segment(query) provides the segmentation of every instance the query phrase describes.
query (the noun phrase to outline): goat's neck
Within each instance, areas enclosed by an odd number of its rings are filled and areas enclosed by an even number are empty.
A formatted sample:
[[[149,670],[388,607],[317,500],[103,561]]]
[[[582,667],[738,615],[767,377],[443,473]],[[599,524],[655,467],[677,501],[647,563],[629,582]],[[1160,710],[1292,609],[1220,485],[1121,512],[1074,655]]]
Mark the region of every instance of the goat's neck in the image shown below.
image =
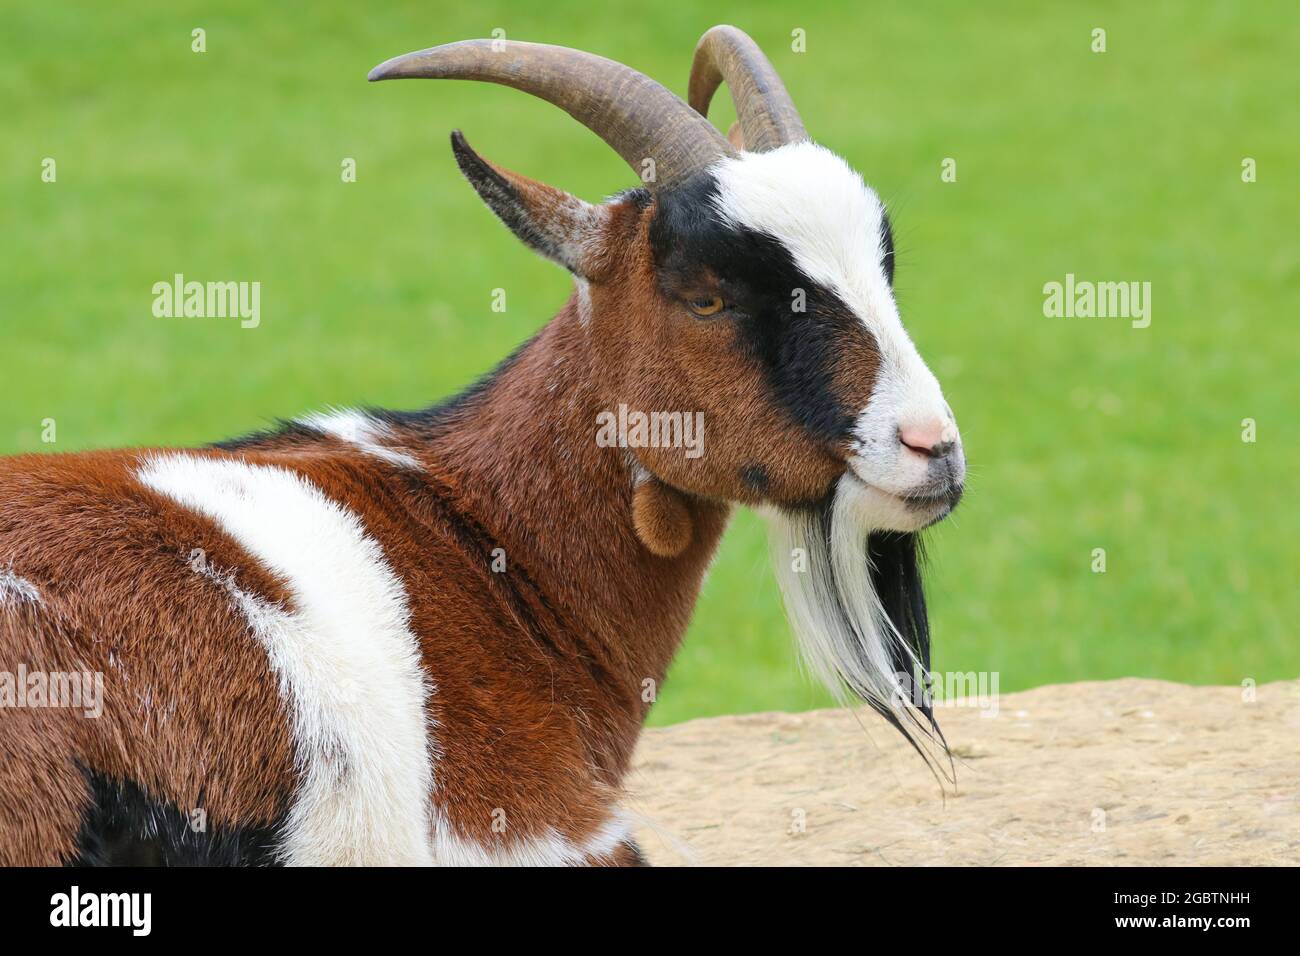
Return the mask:
[[[453,476],[465,506],[505,549],[506,575],[522,571],[583,640],[596,642],[621,689],[640,703],[647,678],[660,684],[688,623],[702,580],[725,526],[727,505],[688,497],[693,529],[691,544],[675,558],[655,557],[641,543],[632,525],[633,461],[629,450],[596,446],[597,413],[615,406],[601,391],[589,347],[589,331],[572,301],[475,396],[465,401],[438,430],[429,450],[439,469]]]

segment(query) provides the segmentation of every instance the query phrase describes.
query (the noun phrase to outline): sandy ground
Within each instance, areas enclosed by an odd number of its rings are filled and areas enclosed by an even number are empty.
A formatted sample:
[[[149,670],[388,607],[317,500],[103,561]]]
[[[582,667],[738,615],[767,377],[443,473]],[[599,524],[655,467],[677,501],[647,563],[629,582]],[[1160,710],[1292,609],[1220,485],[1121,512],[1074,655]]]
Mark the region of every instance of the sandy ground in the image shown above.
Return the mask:
[[[1300,864],[1300,681],[1263,685],[1248,702],[1241,687],[1193,687],[1157,681],[1129,680],[1044,687],[999,698],[996,717],[969,707],[941,707],[938,718],[956,757],[956,783],[941,787],[912,750],[878,716],[830,710],[799,714],[772,713],[698,720],[645,732],[629,782],[629,809],[645,818],[638,838],[654,865],[1175,865]]]

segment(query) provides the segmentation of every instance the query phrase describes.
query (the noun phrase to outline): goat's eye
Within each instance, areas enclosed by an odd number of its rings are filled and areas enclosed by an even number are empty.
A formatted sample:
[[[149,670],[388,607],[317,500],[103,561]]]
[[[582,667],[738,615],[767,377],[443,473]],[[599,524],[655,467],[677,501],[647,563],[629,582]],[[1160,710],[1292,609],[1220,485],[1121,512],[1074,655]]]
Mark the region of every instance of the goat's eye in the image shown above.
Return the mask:
[[[693,313],[698,316],[711,316],[721,311],[724,307],[724,300],[718,296],[705,296],[695,298],[688,301],[688,306]]]

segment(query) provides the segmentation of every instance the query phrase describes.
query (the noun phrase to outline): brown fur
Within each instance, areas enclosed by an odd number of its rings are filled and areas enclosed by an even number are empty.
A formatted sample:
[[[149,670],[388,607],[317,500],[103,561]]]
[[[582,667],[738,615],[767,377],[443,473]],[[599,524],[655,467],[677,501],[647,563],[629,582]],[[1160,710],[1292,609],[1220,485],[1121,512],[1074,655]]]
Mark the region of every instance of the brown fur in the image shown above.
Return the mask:
[[[211,567],[235,574],[241,585],[288,604],[283,587],[234,542],[202,519],[166,505],[131,477],[132,453],[0,458],[0,562],[40,588],[42,603],[0,607],[0,670],[89,671],[104,674],[104,714],[95,720],[69,709],[0,709],[0,864],[50,865],[71,857],[89,796],[82,768],[137,782],[144,790],[185,810],[202,808],[212,826],[269,824],[283,808],[292,784],[292,758],[282,705],[263,654],[246,633],[247,625],[214,583],[191,569],[191,552],[202,548]]]

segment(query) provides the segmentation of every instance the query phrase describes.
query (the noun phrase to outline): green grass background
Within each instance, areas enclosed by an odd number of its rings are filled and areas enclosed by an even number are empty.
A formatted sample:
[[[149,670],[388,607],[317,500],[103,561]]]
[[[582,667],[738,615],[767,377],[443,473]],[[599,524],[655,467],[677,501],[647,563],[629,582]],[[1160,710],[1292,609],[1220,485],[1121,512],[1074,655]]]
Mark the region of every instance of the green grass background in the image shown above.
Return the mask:
[[[466,385],[538,328],[567,297],[568,277],[527,252],[492,218],[456,173],[446,137],[457,126],[491,159],[594,200],[634,182],[611,150],[556,109],[511,90],[472,83],[365,83],[367,68],[396,53],[504,29],[508,37],[574,45],[625,61],[683,92],[694,42],[715,21],[742,25],[770,52],[814,136],[859,167],[891,206],[899,238],[898,294],[906,322],[958,414],[972,467],[968,499],[931,537],[937,669],[999,671],[1002,689],[1136,674],[1199,683],[1287,678],[1300,674],[1297,485],[1300,96],[1300,17],[1291,3],[642,3],[123,3],[15,6],[0,33],[0,204],[5,240],[0,265],[0,453],[210,441],[329,404],[425,405]],[[653,719],[658,724],[707,714],[821,706],[827,699],[798,672],[755,517],[737,516]],[[178,271],[191,278],[262,281],[262,327],[247,332],[231,320],[153,318],[151,286]],[[1042,286],[1070,272],[1084,279],[1152,282],[1153,325],[1136,331],[1123,319],[1045,319]],[[942,158],[957,159],[958,182],[940,182]],[[1090,52],[1092,28],[1107,29],[1107,53]],[[192,28],[207,30],[207,53],[190,52]],[[40,182],[42,158],[57,160],[57,183]],[[1107,573],[1091,573],[1092,548],[1106,548]],[[358,182],[341,183],[342,158],[356,159]],[[57,420],[57,445],[41,444],[44,418]],[[490,311],[495,287],[508,289],[509,311]],[[1242,158],[1257,160],[1258,182],[1241,182]],[[1241,441],[1241,419],[1257,420],[1258,442]],[[790,51],[793,29],[806,30],[807,52]],[[725,127],[732,114],[723,94],[715,118]]]

